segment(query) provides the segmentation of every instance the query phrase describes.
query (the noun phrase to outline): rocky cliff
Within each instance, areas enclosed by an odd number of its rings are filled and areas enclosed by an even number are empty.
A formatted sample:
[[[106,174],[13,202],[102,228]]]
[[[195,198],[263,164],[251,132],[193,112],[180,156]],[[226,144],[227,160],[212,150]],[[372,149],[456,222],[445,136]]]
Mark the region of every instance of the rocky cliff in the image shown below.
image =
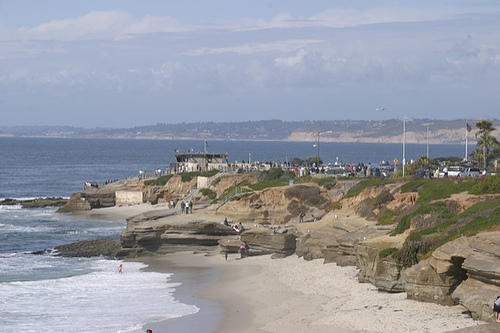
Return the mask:
[[[195,201],[193,214],[184,214],[178,209],[163,209],[128,218],[126,228],[122,234],[120,256],[133,256],[145,253],[165,253],[184,250],[202,251],[218,245],[222,251],[237,252],[243,243],[247,248],[247,255],[273,254],[275,258],[295,253],[307,260],[324,257],[326,263],[336,263],[340,265],[356,265],[359,269],[359,281],[371,283],[381,290],[391,292],[406,292],[408,298],[447,305],[461,304],[468,308],[475,318],[485,320],[492,319],[491,303],[500,285],[500,231],[484,232],[472,237],[461,237],[434,250],[428,258],[420,258],[419,263],[409,266],[396,257],[380,254],[389,249],[401,249],[406,246],[409,233],[419,227],[432,225],[432,216],[420,215],[410,221],[410,229],[395,236],[390,235],[400,219],[415,211],[419,196],[416,191],[401,191],[402,182],[368,187],[355,196],[349,197],[344,195],[352,185],[352,181],[337,181],[325,186],[315,182],[269,188],[258,191],[248,189],[225,203],[202,202],[202,194],[190,192],[195,181],[182,182],[179,176],[175,176],[165,186],[147,187],[138,183],[129,184],[127,188],[144,191],[146,201],[160,205],[172,199],[179,199],[190,195]],[[245,182],[258,182],[254,175],[233,175],[221,176],[209,188],[221,198],[228,187]],[[453,195],[443,200],[444,206],[458,214],[477,202],[489,198],[469,195]],[[71,198],[86,209],[93,209],[92,202],[102,202],[103,193],[111,193],[103,190]],[[378,216],[388,209],[400,212],[401,216],[391,224],[382,225],[377,222]],[[244,226],[244,232],[237,232],[222,223],[225,217],[234,225],[240,223]],[[299,216],[301,212],[306,213],[302,224]]]

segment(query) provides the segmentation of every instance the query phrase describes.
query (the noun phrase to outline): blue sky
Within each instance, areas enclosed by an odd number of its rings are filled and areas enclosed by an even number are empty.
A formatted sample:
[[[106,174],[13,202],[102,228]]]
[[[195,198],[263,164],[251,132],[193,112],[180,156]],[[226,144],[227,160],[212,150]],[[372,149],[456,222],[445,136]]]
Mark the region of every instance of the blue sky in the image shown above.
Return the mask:
[[[435,1],[259,1],[225,0],[221,1],[113,0],[102,1],[32,0],[0,1],[0,109],[2,125],[68,125],[86,127],[130,127],[163,123],[240,121],[278,119],[289,121],[314,120],[380,120],[394,118],[394,114],[416,118],[445,119],[487,119],[500,118],[500,1]],[[389,108],[393,114],[374,111],[381,107]]]

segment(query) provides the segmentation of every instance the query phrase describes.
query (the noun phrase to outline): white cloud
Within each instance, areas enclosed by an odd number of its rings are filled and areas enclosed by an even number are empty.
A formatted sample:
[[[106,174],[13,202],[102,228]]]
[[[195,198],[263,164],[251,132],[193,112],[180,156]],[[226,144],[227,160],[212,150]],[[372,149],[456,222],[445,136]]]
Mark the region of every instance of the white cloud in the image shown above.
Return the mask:
[[[289,67],[295,67],[295,66],[303,64],[305,56],[308,54],[308,51],[304,49],[300,49],[297,53],[297,54],[287,57],[280,57],[275,59],[274,62],[275,66],[278,67],[282,66]]]
[[[158,15],[147,15],[137,18],[123,11],[92,11],[82,16],[60,20],[55,20],[32,27],[22,27],[10,35],[4,31],[0,36],[4,40],[14,40],[18,39],[31,40],[59,40],[118,39],[127,38],[139,34],[163,33],[168,32],[183,32],[207,30],[236,31],[246,31],[268,29],[285,29],[315,27],[342,28],[379,23],[398,22],[418,22],[441,19],[448,19],[461,13],[457,10],[402,10],[387,8],[374,8],[363,10],[329,8],[319,13],[307,17],[297,16],[287,13],[281,13],[267,21],[260,18],[242,18],[218,22],[205,23],[205,25],[184,25],[174,18]]]
[[[195,49],[185,52],[184,55],[193,56],[197,56],[214,54],[233,53],[243,55],[249,55],[259,53],[271,52],[275,51],[282,52],[290,52],[308,45],[324,42],[316,39],[310,40],[292,40],[286,40],[264,43],[251,43],[235,46],[212,48],[206,47]]]
[[[25,39],[52,40],[74,40],[97,39],[111,38],[120,34],[125,28],[131,24],[132,18],[126,13],[118,11],[93,11],[85,15],[76,18],[72,18],[61,20],[57,20],[42,24],[33,28],[21,28],[15,33],[15,38]]]

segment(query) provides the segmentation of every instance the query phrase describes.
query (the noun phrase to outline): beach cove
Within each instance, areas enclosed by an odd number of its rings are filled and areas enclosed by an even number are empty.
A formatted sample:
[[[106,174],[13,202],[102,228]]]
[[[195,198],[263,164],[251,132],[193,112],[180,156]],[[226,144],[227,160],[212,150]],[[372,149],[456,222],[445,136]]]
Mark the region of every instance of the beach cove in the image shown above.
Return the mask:
[[[240,258],[239,254],[231,253],[226,261],[223,253],[217,248],[210,252],[196,253],[191,251],[162,255],[156,255],[127,260],[139,261],[149,266],[146,270],[161,272],[173,272],[172,281],[181,283],[174,293],[174,297],[183,303],[196,305],[201,310],[195,314],[148,325],[143,328],[152,328],[154,332],[171,332],[175,331],[196,332],[354,332],[450,332],[466,328],[468,333],[480,328],[480,332],[494,332],[498,328],[496,323],[485,324],[471,318],[466,308],[459,306],[445,306],[406,299],[406,293],[381,293],[371,284],[358,282],[356,275],[359,271],[354,267],[339,267],[334,263],[324,264],[322,259],[307,261],[295,255],[280,259],[272,259],[270,255]],[[81,213],[85,215],[125,217],[156,209],[149,204],[135,206],[107,208]]]

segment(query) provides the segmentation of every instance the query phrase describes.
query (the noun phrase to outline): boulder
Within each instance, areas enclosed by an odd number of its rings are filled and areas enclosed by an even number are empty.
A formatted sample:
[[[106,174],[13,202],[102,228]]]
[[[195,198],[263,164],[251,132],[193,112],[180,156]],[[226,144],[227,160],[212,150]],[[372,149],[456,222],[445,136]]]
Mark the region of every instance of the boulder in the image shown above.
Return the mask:
[[[295,251],[296,235],[292,232],[278,232],[271,228],[264,227],[260,228],[256,228],[243,232],[240,237],[242,242],[246,242],[249,247],[247,254],[250,255],[277,254],[281,254],[285,256],[293,254]]]
[[[65,213],[81,211],[87,211],[92,209],[91,203],[84,197],[83,197],[81,193],[73,193],[67,203],[58,209],[57,212],[61,213]]]

